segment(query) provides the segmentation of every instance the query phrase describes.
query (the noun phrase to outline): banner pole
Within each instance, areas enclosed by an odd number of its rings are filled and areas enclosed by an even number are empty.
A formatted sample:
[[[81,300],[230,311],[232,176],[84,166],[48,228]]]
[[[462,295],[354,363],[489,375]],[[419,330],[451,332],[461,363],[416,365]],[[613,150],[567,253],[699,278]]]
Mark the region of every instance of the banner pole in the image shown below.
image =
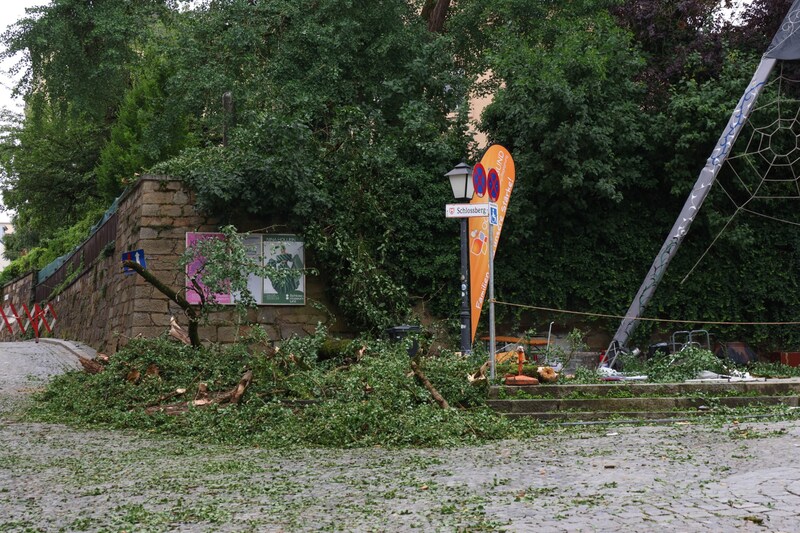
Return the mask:
[[[493,382],[496,378],[496,348],[495,344],[496,340],[495,325],[494,292],[494,280],[493,257],[494,248],[493,227],[491,216],[491,202],[490,195],[487,193],[487,203],[489,208],[488,247],[489,285],[488,289],[489,293],[489,312],[490,354],[490,381]]]

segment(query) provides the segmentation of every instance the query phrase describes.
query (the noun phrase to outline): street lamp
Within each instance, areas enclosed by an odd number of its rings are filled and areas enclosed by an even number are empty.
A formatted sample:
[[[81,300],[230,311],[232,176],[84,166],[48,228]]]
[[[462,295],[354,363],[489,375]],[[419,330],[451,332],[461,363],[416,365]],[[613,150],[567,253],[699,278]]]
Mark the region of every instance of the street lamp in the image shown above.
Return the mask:
[[[461,274],[460,278],[461,300],[460,322],[461,332],[461,340],[460,345],[462,354],[471,354],[471,318],[469,292],[469,266],[468,243],[468,218],[461,218],[461,232],[460,236],[461,246]],[[472,176],[472,167],[462,162],[445,175],[449,178],[454,197],[458,202],[469,202],[472,198],[474,191]]]

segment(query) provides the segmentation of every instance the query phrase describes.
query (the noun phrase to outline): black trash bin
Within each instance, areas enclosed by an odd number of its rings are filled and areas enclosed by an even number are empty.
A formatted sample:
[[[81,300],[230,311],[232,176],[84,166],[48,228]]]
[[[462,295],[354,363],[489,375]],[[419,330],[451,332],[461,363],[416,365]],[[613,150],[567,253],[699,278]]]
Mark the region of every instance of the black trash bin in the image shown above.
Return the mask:
[[[415,333],[421,331],[420,326],[406,325],[398,325],[400,326],[389,327],[386,331],[391,341],[397,343],[402,342],[409,333]],[[410,357],[414,357],[417,353],[419,349],[419,344],[417,338],[414,338],[412,344],[407,350]]]
[[[670,354],[669,344],[665,342],[658,343],[649,345],[647,356],[648,359],[652,358],[658,355],[661,356]]]

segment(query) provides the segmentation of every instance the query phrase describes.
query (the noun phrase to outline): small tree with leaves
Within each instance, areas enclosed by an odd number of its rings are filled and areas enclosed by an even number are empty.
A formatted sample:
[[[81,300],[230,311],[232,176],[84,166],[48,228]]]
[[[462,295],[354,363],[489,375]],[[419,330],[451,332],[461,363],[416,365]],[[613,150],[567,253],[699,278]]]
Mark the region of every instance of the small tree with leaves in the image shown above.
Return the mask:
[[[136,262],[126,260],[123,264],[138,273],[144,279],[181,308],[188,318],[188,333],[191,344],[196,347],[201,346],[198,330],[200,324],[208,321],[211,314],[220,310],[224,307],[219,301],[219,296],[225,294],[233,295],[234,306],[239,316],[244,317],[248,309],[256,306],[256,301],[248,287],[248,279],[251,274],[261,277],[268,277],[273,280],[281,280],[298,274],[296,269],[277,268],[269,264],[265,265],[258,259],[248,255],[244,240],[245,235],[238,234],[234,226],[229,225],[221,228],[221,237],[200,240],[187,248],[178,261],[179,266],[185,269],[189,265],[198,265],[188,277],[187,287],[183,290],[177,290],[167,285]],[[196,294],[199,303],[191,304],[186,297],[188,293]]]

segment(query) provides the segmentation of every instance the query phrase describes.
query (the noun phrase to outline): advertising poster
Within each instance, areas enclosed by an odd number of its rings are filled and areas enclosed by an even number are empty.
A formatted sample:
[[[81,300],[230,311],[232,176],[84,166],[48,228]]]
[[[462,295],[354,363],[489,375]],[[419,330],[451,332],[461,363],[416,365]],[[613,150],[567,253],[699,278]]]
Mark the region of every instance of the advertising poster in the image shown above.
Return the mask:
[[[243,238],[247,256],[264,266],[272,267],[274,274],[267,278],[253,274],[249,274],[247,287],[259,305],[305,305],[304,243],[297,235],[281,235],[251,234]],[[189,303],[195,305],[200,303],[200,295],[191,280],[196,275],[195,281],[208,300],[209,293],[202,281],[202,269],[205,259],[200,257],[186,267],[186,298]],[[224,237],[222,233],[213,233],[187,232],[186,237],[187,248],[204,239]],[[235,303],[239,298],[238,294],[215,294],[217,303],[226,305]]]
[[[204,294],[207,301],[209,300],[210,294],[208,290],[202,282],[202,269],[205,263],[205,258],[201,257],[197,257],[194,261],[186,266],[186,299],[188,303],[195,305],[201,303],[200,290]],[[197,242],[207,239],[219,239],[223,237],[223,233],[210,233],[190,232],[186,234],[186,244],[187,250]],[[233,303],[232,296],[228,293],[214,295],[217,303],[225,305]],[[197,287],[191,282],[194,276]]]
[[[260,263],[262,258],[262,234],[252,234],[244,238],[244,244],[248,258]],[[247,287],[256,302],[260,303],[263,281],[261,277],[251,273],[248,278]],[[236,294],[233,299],[236,300]]]
[[[296,235],[263,235],[263,253],[265,265],[274,269],[274,273],[263,279],[263,286],[262,303],[272,305],[305,305],[304,244]]]

